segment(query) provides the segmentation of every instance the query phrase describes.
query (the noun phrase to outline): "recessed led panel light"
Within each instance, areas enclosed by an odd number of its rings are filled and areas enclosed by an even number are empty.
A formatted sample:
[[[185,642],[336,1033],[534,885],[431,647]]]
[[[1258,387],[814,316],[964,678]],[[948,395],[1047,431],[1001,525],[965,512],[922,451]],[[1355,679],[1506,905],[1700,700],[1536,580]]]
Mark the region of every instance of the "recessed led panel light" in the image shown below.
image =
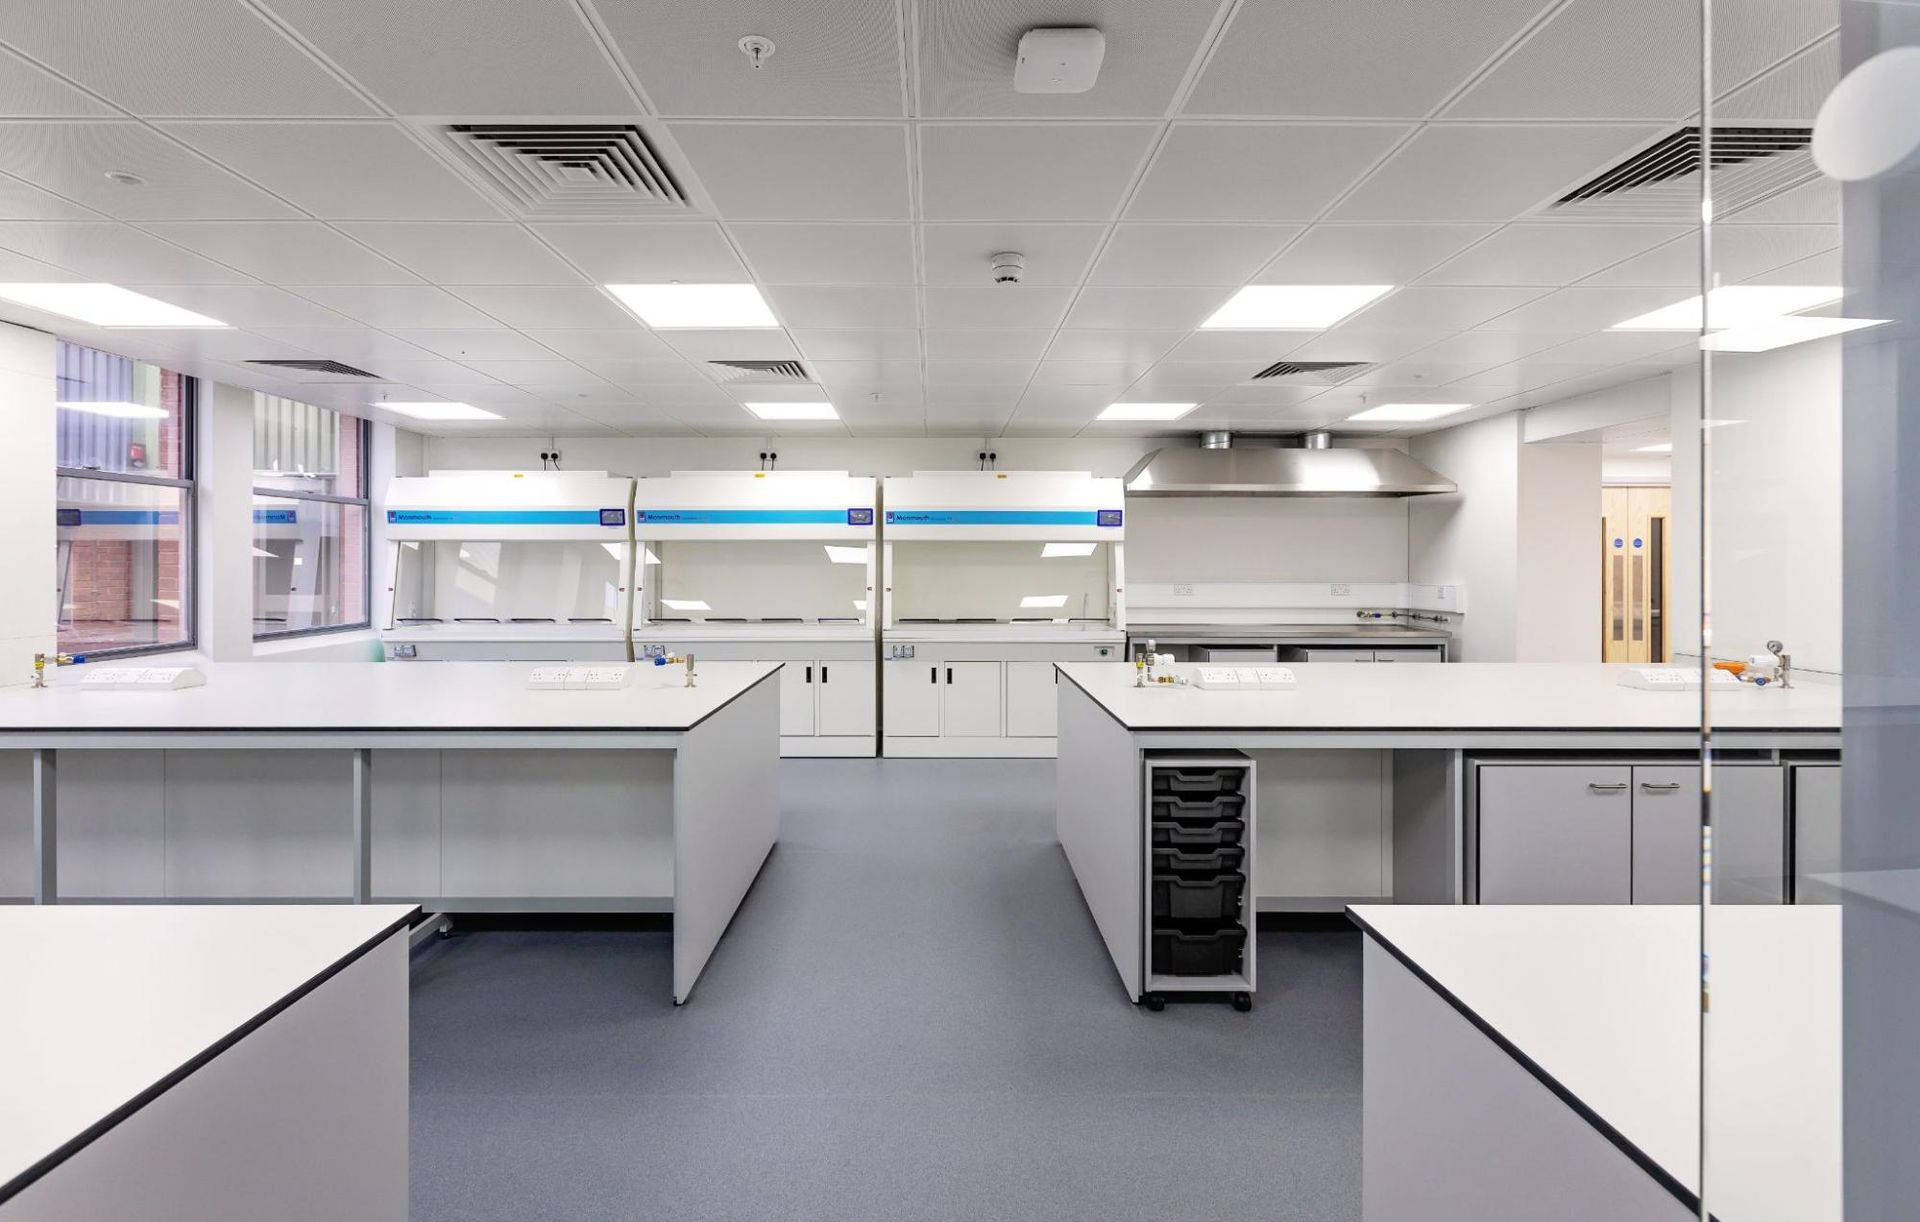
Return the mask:
[[[654,329],[727,329],[776,328],[779,324],[756,286],[749,284],[611,284],[604,287]]]
[[[855,564],[864,566],[867,562],[867,547],[860,546],[823,545],[831,562],[837,564]]]
[[[228,327],[226,323],[109,283],[0,283],[0,299],[104,327],[147,328]]]
[[[1314,330],[1328,328],[1393,289],[1393,285],[1255,285],[1242,288],[1200,326],[1204,329],[1295,329]]]
[[[1741,325],[1702,336],[1698,343],[1702,350],[1730,352],[1760,352],[1883,324],[1889,320],[1788,315]]]
[[[1713,289],[1706,299],[1706,327],[1715,330],[1742,327],[1833,302],[1842,298],[1842,289],[1836,286],[1780,286],[1736,285]],[[1695,295],[1679,302],[1615,324],[1612,330],[1665,330],[1698,331],[1702,326],[1702,297]]]
[[[1673,449],[1672,442],[1663,442],[1636,447],[1636,452],[1645,453],[1671,453]]]
[[[498,414],[466,403],[435,401],[409,402],[381,401],[370,405],[417,419],[433,421],[446,421],[502,419]]]
[[[703,612],[711,610],[710,604],[702,600],[690,600],[662,598],[661,603],[673,611],[698,611]]]
[[[1020,607],[1033,609],[1046,608],[1061,608],[1067,604],[1069,596],[1064,594],[1055,595],[1036,595],[1024,596],[1021,600]]]
[[[1042,558],[1068,557],[1080,557],[1092,554],[1098,545],[1092,542],[1064,542],[1043,544]]]
[[[1111,404],[1098,415],[1097,419],[1103,421],[1170,421],[1183,417],[1197,407],[1196,403],[1173,403],[1129,402]]]
[[[1349,421],[1374,422],[1423,422],[1466,410],[1474,405],[1466,403],[1391,403],[1371,407],[1345,419]]]
[[[169,413],[163,408],[121,401],[111,402],[75,401],[71,402],[59,402],[55,405],[61,409],[124,419],[166,419]]]
[[[760,419],[772,421],[828,421],[839,419],[832,402],[750,402],[743,405]]]

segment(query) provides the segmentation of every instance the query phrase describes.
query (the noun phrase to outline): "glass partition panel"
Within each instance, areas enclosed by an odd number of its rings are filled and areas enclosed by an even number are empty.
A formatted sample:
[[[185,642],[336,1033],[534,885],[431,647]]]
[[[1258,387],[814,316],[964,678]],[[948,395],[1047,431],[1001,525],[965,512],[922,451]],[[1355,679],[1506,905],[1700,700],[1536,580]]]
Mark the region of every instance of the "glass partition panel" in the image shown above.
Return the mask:
[[[59,648],[71,652],[140,648],[185,641],[188,635],[183,619],[183,591],[187,588],[188,490],[175,486],[63,476],[57,480],[56,564]]]
[[[867,544],[827,544],[816,541],[726,541],[684,540],[650,543],[646,561],[653,591],[650,619],[707,622],[861,622],[869,604]]]
[[[266,635],[365,622],[365,583],[366,507],[357,504],[255,495],[253,515],[253,596],[255,635]]]
[[[919,540],[893,543],[893,622],[898,626],[917,621],[1076,621],[1106,623],[1111,621],[1110,543],[950,542]]]
[[[626,545],[578,541],[408,541],[398,544],[394,627],[414,624],[617,623],[620,612],[621,565]]]

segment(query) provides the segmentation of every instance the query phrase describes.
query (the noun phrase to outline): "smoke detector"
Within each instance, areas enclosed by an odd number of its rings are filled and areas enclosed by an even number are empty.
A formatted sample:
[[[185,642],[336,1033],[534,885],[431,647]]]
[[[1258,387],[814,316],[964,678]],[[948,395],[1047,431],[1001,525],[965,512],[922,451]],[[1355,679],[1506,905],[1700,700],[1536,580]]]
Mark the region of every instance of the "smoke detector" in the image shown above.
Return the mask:
[[[1021,282],[1024,274],[1024,255],[1018,252],[1001,252],[991,255],[992,282],[1017,284]]]
[[[1023,93],[1082,93],[1094,88],[1104,55],[1104,36],[1097,28],[1043,28],[1030,30],[1020,38],[1014,77],[1015,91]]]
[[[747,35],[738,40],[737,45],[740,51],[748,57],[754,70],[760,70],[764,65],[766,60],[774,54],[776,47],[772,40],[760,35]]]

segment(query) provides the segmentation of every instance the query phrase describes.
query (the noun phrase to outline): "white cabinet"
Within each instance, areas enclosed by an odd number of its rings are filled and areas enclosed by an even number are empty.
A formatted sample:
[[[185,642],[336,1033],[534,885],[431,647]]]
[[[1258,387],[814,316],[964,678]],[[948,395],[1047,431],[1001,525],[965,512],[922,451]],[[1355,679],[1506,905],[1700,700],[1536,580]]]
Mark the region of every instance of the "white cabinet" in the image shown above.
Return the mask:
[[[884,687],[884,731],[888,736],[909,737],[935,737],[939,735],[942,697],[941,667],[936,664],[905,659],[888,661]]]
[[[1479,900],[1484,903],[1553,904],[1623,904],[1632,901],[1632,768],[1626,765],[1501,765],[1479,768],[1478,819]]]
[[[782,736],[812,736],[815,732],[814,663],[786,660],[778,677],[780,689],[780,732]]]
[[[1002,732],[1001,716],[1002,698],[1002,662],[940,662],[940,715],[939,732],[945,737],[999,737]]]
[[[817,673],[817,730],[821,736],[867,736],[875,733],[875,709],[874,700],[875,664],[869,660],[820,661]]]
[[[1056,664],[1050,661],[1010,661],[1005,664],[1005,726],[1008,737],[1053,737],[1057,735],[1058,696]]]
[[[1320,647],[1308,647],[1303,650],[1304,661],[1311,663],[1331,662],[1342,663],[1371,663],[1375,661],[1375,651],[1371,649]]]

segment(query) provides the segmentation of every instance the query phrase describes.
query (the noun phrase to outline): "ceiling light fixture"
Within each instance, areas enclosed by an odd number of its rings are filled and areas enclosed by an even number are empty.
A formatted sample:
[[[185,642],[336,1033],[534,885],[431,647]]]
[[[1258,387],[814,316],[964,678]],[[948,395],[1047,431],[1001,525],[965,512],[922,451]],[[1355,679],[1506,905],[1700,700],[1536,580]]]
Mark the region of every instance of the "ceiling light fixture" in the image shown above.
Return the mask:
[[[1198,404],[1192,402],[1176,403],[1140,402],[1112,403],[1100,413],[1096,420],[1105,421],[1169,421],[1179,419],[1193,410]]]
[[[1766,322],[1841,299],[1842,289],[1836,286],[1783,286],[1737,285],[1714,289],[1705,298],[1705,324],[1708,329],[1721,330]],[[1613,325],[1610,330],[1663,330],[1696,331],[1702,330],[1702,298],[1697,295]]]
[[[1702,350],[1728,352],[1761,352],[1865,328],[1883,325],[1890,320],[1794,315],[1788,315],[1738,326],[1701,337],[1698,345]]]
[[[491,420],[503,419],[498,414],[466,403],[437,401],[409,402],[383,401],[370,405],[416,419],[432,421]]]
[[[1253,285],[1242,288],[1202,324],[1201,329],[1277,329],[1322,330],[1332,326],[1392,290],[1394,285]]]
[[[743,405],[759,419],[773,421],[829,421],[838,419],[837,411],[831,402],[748,402]]]
[[[1093,554],[1098,544],[1091,542],[1065,542],[1063,543],[1047,543],[1043,545],[1042,558],[1072,557],[1082,557]]]
[[[229,324],[109,283],[0,283],[0,299],[104,327],[145,328],[225,327]]]
[[[1350,422],[1390,422],[1401,423],[1422,422],[1468,410],[1474,404],[1466,403],[1388,403],[1369,408],[1346,418]]]
[[[653,329],[756,329],[780,326],[757,287],[752,284],[609,284],[604,287]]]
[[[120,401],[112,402],[74,401],[56,403],[56,408],[103,416],[126,419],[165,419],[170,414],[163,408]]]

